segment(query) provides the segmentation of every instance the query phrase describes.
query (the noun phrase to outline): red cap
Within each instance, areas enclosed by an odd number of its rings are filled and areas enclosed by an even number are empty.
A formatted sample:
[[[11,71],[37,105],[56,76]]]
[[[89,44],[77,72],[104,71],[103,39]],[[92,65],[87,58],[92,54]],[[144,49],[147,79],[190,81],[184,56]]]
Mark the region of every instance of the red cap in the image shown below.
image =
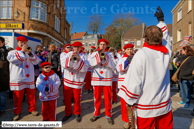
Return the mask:
[[[100,44],[100,42],[105,42],[108,46],[109,44],[109,42],[105,39],[101,39],[97,42]]]
[[[118,52],[122,51],[122,49],[118,49],[120,50]]]
[[[82,43],[80,42],[75,42],[71,45],[74,46],[81,46],[82,48]]]
[[[42,69],[43,67],[48,65],[52,66],[52,64],[48,62],[45,62],[41,63],[41,65]]]
[[[83,46],[82,48],[83,52],[85,48]]]
[[[65,49],[67,46],[71,46],[71,44],[65,44],[64,47]]]
[[[130,44],[126,44],[123,48],[123,49],[132,48],[134,47],[134,45],[129,43]]]
[[[28,39],[27,38],[23,36],[20,36],[16,38],[18,42],[19,41],[28,41]]]
[[[96,47],[95,46],[91,46],[91,48],[96,49]]]

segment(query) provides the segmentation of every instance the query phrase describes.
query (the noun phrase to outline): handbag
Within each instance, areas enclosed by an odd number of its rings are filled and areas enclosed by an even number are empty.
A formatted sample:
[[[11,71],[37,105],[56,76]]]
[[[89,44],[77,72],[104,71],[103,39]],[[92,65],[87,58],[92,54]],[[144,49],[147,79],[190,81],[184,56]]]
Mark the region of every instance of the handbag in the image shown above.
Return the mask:
[[[177,78],[178,74],[178,73],[181,67],[187,60],[190,56],[188,57],[183,61],[178,69],[174,74],[171,79],[173,82],[178,82],[178,76]],[[194,74],[194,71],[191,73]]]

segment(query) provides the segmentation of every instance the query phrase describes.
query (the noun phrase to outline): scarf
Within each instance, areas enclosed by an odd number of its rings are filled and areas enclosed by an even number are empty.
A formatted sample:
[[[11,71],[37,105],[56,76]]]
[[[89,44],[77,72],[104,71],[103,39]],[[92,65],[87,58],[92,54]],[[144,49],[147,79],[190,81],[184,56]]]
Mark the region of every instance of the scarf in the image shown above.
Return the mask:
[[[168,49],[163,45],[148,45],[146,41],[143,46],[144,47],[146,47],[154,50],[159,51],[165,54],[169,53],[168,52]]]
[[[123,56],[123,57],[127,57],[127,58],[131,55],[127,55],[126,52]]]
[[[105,52],[108,52],[108,49],[106,47]],[[99,51],[101,50],[100,47],[96,50]]]
[[[5,44],[4,46],[0,48],[0,60],[2,61],[6,60],[5,57],[5,48],[6,50]]]
[[[65,50],[64,52],[67,53],[69,52]]]
[[[21,49],[18,45],[16,49],[16,50],[21,51],[22,49],[22,47]]]
[[[53,75],[55,73],[52,69],[51,71],[47,73],[47,72],[42,71],[42,73],[45,77],[44,80],[47,81],[49,76]]]

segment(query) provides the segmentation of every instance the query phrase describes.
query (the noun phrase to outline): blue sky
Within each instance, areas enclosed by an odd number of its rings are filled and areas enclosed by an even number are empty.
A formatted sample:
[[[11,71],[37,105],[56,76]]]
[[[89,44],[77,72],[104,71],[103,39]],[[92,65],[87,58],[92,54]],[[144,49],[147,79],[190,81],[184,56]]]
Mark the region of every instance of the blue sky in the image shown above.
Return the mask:
[[[78,0],[65,0],[66,11],[67,15],[67,20],[70,24],[71,21],[73,23],[72,32],[82,32],[87,31],[87,26],[89,21],[89,17],[95,14],[99,14],[103,16],[103,22],[107,25],[105,25],[100,33],[104,35],[105,29],[106,27],[111,24],[114,17],[119,13],[126,13],[130,12],[133,13],[135,18],[138,18],[144,23],[148,26],[151,25],[156,25],[158,22],[156,18],[154,15],[155,12],[157,7],[160,6],[162,9],[165,17],[164,18],[166,23],[168,24],[172,23],[172,15],[171,11],[175,6],[178,2],[180,0],[119,0],[121,1],[113,0],[104,0],[106,1],[100,0],[84,0],[86,1]],[[89,32],[87,33],[91,33],[93,32]]]

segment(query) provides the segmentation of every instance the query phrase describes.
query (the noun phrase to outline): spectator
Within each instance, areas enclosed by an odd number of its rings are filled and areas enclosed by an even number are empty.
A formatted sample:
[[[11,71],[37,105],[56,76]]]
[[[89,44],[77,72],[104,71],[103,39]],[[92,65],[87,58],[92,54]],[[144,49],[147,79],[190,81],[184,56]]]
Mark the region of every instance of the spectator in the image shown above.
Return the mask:
[[[187,108],[189,107],[189,105],[191,97],[191,93],[190,88],[192,85],[194,79],[194,75],[193,77],[192,73],[194,69],[194,52],[191,48],[190,46],[183,46],[182,49],[182,55],[183,55],[181,59],[179,59],[181,63],[177,65],[181,66],[179,65],[186,59],[187,59],[181,67],[179,72],[178,77],[180,81],[179,83],[181,92],[181,97],[182,101],[178,103],[181,104],[185,104],[184,107]]]
[[[42,51],[41,50],[42,48],[39,44],[38,46],[37,44],[36,49],[34,53],[39,57],[40,57]]]
[[[40,65],[42,65],[40,64],[46,61],[46,58],[48,53],[49,52],[45,51],[41,53],[40,59],[41,61],[39,63],[39,72],[42,73],[42,69]]]
[[[9,46],[8,51],[14,50],[12,47],[10,47]]]
[[[6,105],[7,95],[7,91],[9,88],[9,63],[6,57],[7,57],[8,53],[8,50],[6,50],[5,43],[5,39],[2,37],[0,37],[0,84],[1,82],[0,91],[0,117],[5,113]]]
[[[46,58],[46,61],[52,64],[51,69],[56,73],[59,75],[60,75],[60,66],[61,68],[60,63],[60,55],[57,53],[56,48],[54,44],[50,44],[49,48],[49,52]]]

